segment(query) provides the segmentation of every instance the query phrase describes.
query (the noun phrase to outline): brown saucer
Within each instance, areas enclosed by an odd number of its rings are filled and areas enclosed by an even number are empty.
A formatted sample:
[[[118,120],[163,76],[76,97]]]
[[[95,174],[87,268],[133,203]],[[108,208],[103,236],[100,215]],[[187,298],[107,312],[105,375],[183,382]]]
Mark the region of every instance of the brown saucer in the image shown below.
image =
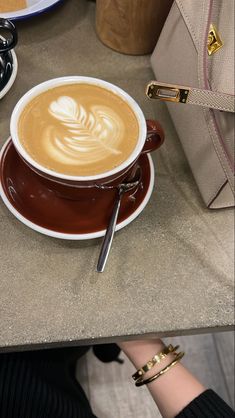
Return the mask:
[[[22,222],[33,229],[44,234],[58,238],[75,240],[95,238],[103,236],[111,215],[115,197],[107,193],[107,199],[95,199],[84,201],[78,201],[66,199],[59,197],[42,182],[40,177],[36,174],[21,160],[16,151],[10,138],[3,147],[1,151],[0,172],[0,194],[4,202],[10,211]],[[128,224],[139,215],[147,203],[151,195],[154,183],[154,169],[152,160],[149,155],[142,155],[139,160],[139,164],[142,170],[142,181],[140,187],[136,190],[132,196],[128,195],[124,195],[122,201],[118,221],[117,230],[122,228]]]

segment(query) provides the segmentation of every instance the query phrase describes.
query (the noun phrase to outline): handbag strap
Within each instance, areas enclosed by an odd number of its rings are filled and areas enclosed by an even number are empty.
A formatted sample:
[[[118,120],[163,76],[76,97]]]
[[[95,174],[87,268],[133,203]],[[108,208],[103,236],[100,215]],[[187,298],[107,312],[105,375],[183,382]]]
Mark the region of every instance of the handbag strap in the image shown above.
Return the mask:
[[[150,81],[147,86],[146,91],[147,96],[151,99],[157,99],[165,101],[195,105],[206,107],[222,111],[234,113],[235,111],[235,104],[234,95],[196,88],[177,85],[155,81]]]

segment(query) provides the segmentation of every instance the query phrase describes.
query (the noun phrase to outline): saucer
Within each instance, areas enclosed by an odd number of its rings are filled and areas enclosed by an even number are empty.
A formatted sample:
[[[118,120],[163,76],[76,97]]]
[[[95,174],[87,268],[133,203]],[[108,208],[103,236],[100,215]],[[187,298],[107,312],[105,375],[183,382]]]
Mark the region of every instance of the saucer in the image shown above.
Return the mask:
[[[8,75],[2,83],[0,83],[0,99],[2,99],[12,86],[15,80],[17,74],[18,66],[17,58],[14,50],[12,50],[8,52],[8,60],[7,65],[9,69],[9,73]]]
[[[64,0],[26,0],[27,7],[26,8],[10,12],[6,12],[0,13],[0,17],[7,18],[5,19],[16,20],[25,19],[42,13],[48,11]]]
[[[0,155],[0,194],[5,204],[15,217],[19,219],[24,224],[36,231],[49,236],[57,238],[73,240],[80,240],[96,238],[104,236],[112,211],[114,203],[113,196],[107,196],[106,199],[95,199],[83,201],[71,200],[62,198],[57,195],[42,182],[41,178],[28,167],[22,160],[17,153],[10,138],[9,138],[2,148]],[[142,170],[142,180],[138,189],[134,191],[132,196],[124,194],[122,200],[116,230],[120,230],[131,222],[141,213],[148,202],[152,193],[154,182],[154,168],[152,159],[150,155],[145,154],[139,157],[139,164]]]

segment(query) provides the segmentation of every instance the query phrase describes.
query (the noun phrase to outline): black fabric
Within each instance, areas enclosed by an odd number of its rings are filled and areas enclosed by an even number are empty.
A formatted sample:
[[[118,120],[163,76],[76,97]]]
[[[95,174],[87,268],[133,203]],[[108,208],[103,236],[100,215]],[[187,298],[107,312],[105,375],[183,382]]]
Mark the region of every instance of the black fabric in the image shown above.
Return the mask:
[[[119,347],[115,344],[102,344],[98,345],[94,345],[93,348],[93,352],[96,357],[101,361],[105,363],[116,361],[120,363],[122,363],[123,362],[119,359],[119,355],[121,351]]]
[[[96,418],[91,409],[89,403],[83,390],[75,378],[75,366],[76,360],[88,349],[84,348],[76,349],[47,350],[34,352],[20,353],[0,354],[0,418]]]
[[[85,353],[89,348],[72,348],[22,353],[0,354],[0,418],[97,418],[92,412],[89,403],[83,390],[75,378],[75,365],[78,358]],[[230,418],[234,417],[234,412],[216,393],[211,390],[207,390],[189,404],[176,418]],[[105,351],[103,360],[107,361],[112,356]],[[113,355],[116,350],[112,351]]]
[[[234,412],[212,389],[208,389],[200,395],[184,408],[181,413],[178,414],[176,418],[234,418],[235,416]]]

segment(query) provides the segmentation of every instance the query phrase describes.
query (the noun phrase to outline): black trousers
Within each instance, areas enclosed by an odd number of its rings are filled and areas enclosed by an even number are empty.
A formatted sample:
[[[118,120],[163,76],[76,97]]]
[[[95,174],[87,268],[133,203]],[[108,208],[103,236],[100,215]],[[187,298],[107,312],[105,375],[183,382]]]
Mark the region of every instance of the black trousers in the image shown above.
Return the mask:
[[[0,354],[0,418],[96,418],[92,411],[87,398],[82,388],[75,378],[75,367],[77,359],[83,355],[89,348],[87,347],[78,347],[80,348],[53,349],[30,352],[14,353],[6,353]]]

